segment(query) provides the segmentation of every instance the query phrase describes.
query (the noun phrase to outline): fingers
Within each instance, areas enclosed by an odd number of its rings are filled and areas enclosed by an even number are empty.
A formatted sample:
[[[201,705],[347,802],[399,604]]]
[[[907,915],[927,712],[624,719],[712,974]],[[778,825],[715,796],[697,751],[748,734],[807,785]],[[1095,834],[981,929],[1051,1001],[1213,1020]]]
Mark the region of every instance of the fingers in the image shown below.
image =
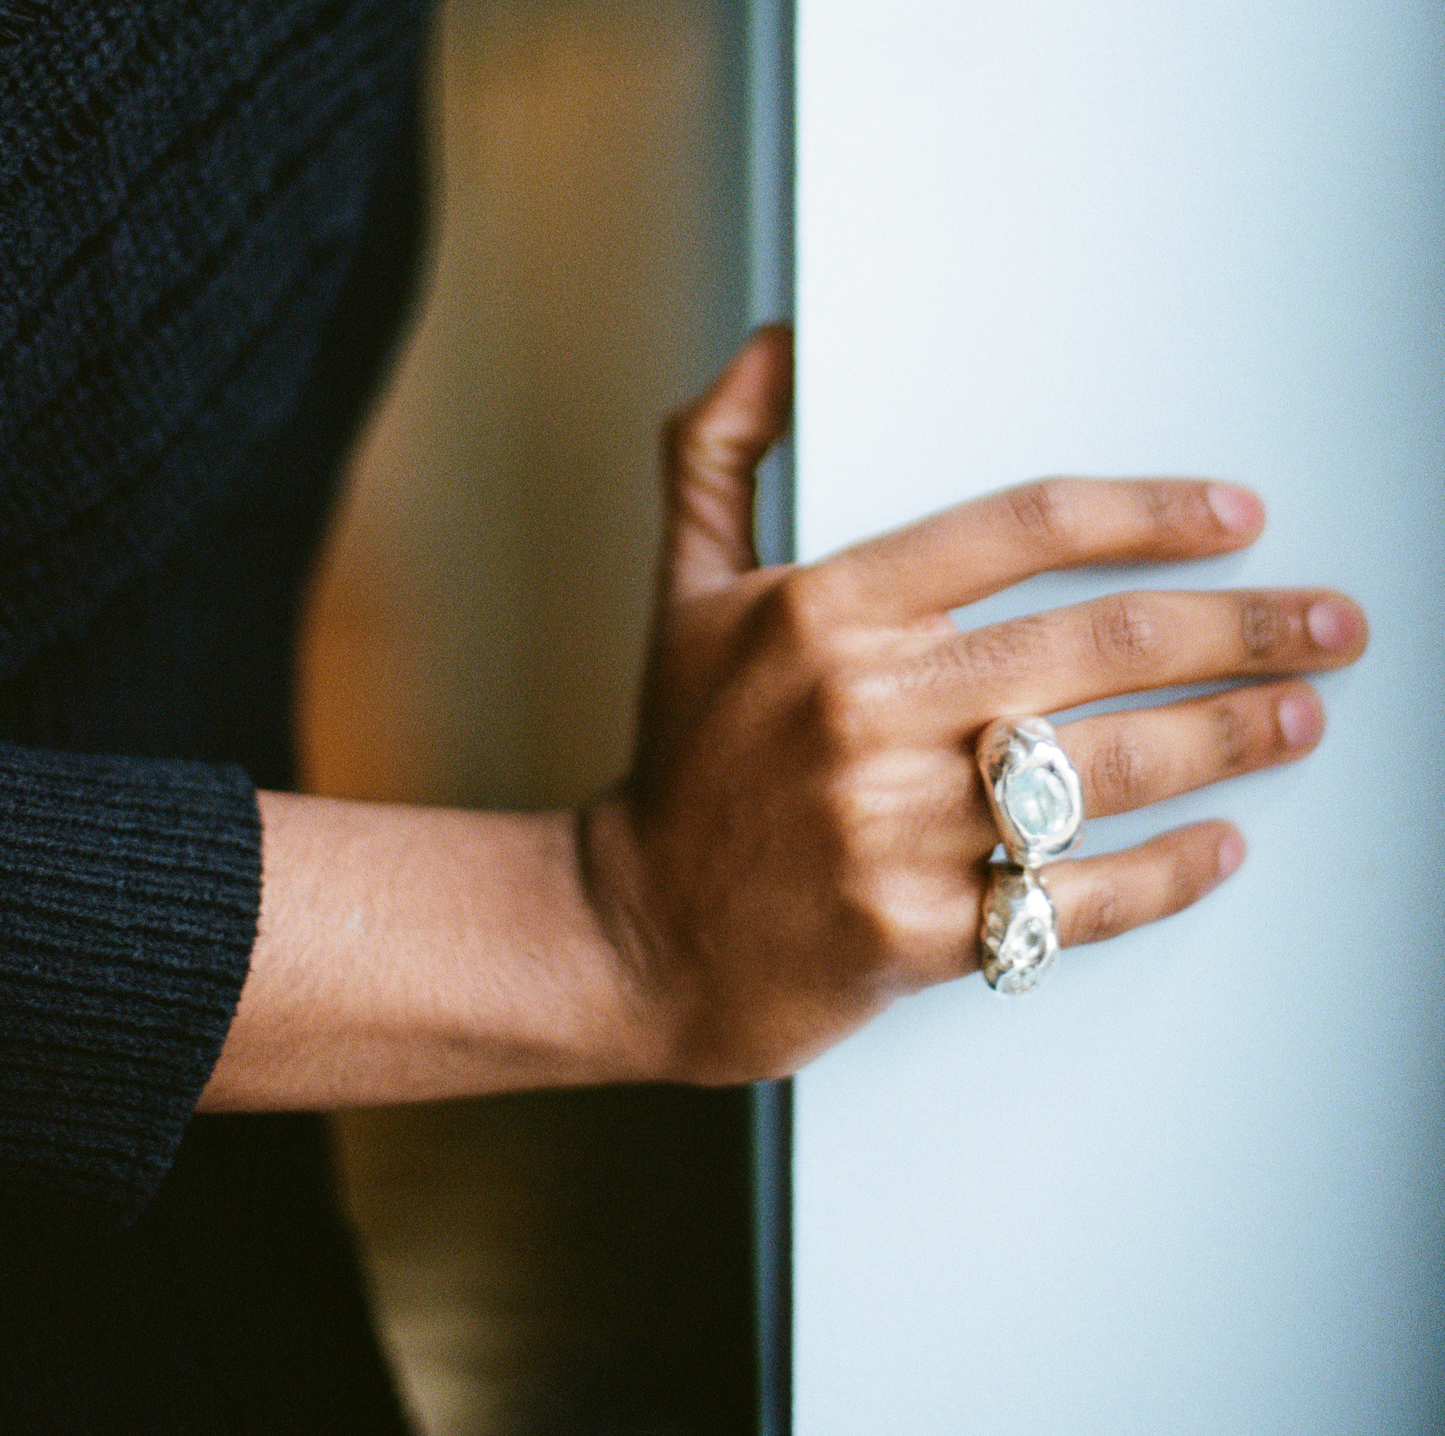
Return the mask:
[[[1263,503],[1252,493],[1236,486],[1203,481],[1158,479],[1113,481],[1060,478],[998,492],[842,552],[817,566],[830,591],[842,595],[846,610],[837,616],[898,623],[965,605],[1040,573],[1092,564],[1186,559],[1224,553],[1252,543],[1264,524]]]
[[[1324,732],[1325,714],[1318,696],[1307,683],[1287,682],[1244,688],[1160,707],[1099,716],[1066,724],[1057,731],[1059,740],[1080,774],[1085,818],[1099,818],[1129,812],[1239,775],[1304,758],[1314,749]],[[976,806],[969,810],[967,838],[977,845],[991,847],[998,837],[992,816]]]
[[[1058,912],[1060,942],[1067,947],[1105,940],[1187,908],[1214,889],[1237,869],[1245,856],[1244,841],[1232,824],[1209,822],[1169,832],[1133,849],[1098,857],[1056,863],[1045,869],[1045,880]]]
[[[1305,757],[1316,745],[1324,729],[1324,711],[1317,696],[1307,684],[1292,681],[1240,689],[1162,707],[1096,717],[1063,726],[1058,738],[1081,774],[1085,814],[1096,818],[1131,811],[1230,777]]]
[[[1214,820],[1166,832],[1137,847],[1097,857],[1056,862],[1042,869],[1042,878],[1055,907],[1061,946],[1077,946],[1106,940],[1184,910],[1211,892],[1238,869],[1246,854],[1245,842],[1232,823]],[[937,902],[927,921],[910,913],[911,921],[893,920],[892,929],[923,936],[893,975],[898,991],[910,991],[958,976],[959,936],[966,937],[966,971],[978,970],[979,899],[986,890],[981,880],[972,892],[966,913],[953,903]],[[952,931],[951,944],[942,936]]]
[[[1050,713],[1102,698],[1184,684],[1337,668],[1356,661],[1365,648],[1369,631],[1363,614],[1349,598],[1318,589],[1201,593],[1140,592],[1120,595],[954,636],[914,662],[923,674],[910,680],[913,700],[946,706],[953,723],[963,732],[1007,713]]]
[[[787,428],[792,400],[792,331],[787,325],[770,325],[759,328],[706,394],[673,418],[664,429],[664,472],[668,487],[667,530],[663,561],[664,601],[681,601],[718,588],[756,565],[752,527],[755,467]]]

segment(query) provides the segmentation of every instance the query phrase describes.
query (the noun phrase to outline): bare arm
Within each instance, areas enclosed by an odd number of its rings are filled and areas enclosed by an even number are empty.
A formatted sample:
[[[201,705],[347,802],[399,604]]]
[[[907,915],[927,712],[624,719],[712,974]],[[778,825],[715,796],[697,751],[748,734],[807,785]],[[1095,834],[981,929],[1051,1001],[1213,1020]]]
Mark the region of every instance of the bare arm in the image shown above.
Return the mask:
[[[661,1069],[660,1032],[582,889],[572,814],[516,816],[262,793],[263,897],[258,938],[237,1018],[201,1103],[202,1110],[328,1108],[432,1099],[503,1090],[648,1078]]]
[[[624,784],[580,814],[527,818],[265,795],[262,924],[240,1010],[202,1105],[213,1108],[326,1107],[624,1079],[735,1082],[790,1072],[905,993],[978,970],[979,917],[989,855],[998,839],[971,756],[975,736],[995,716],[1055,712],[1096,699],[1182,684],[1252,677],[1253,687],[1065,724],[1059,738],[1080,771],[1089,814],[1117,813],[1310,752],[1324,729],[1319,697],[1298,675],[1355,661],[1367,640],[1364,616],[1345,597],[1320,590],[1124,594],[970,632],[956,632],[947,613],[1041,572],[1089,564],[1184,560],[1246,547],[1264,525],[1260,501],[1236,487],[1185,480],[1055,480],[985,497],[809,566],[756,567],[751,542],[752,472],[787,420],[791,374],[790,335],[764,329],[709,392],[668,429],[668,532],[659,577],[656,621],[632,770]],[[1219,820],[1170,832],[1127,852],[1053,863],[1047,871],[1065,944],[1094,942],[1177,911],[1205,895],[1240,864],[1243,838]]]

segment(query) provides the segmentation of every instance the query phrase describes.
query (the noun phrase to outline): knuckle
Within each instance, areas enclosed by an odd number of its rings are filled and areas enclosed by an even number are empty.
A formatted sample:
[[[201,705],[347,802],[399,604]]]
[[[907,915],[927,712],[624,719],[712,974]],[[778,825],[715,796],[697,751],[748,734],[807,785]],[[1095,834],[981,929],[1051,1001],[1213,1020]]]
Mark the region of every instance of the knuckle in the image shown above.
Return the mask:
[[[1094,608],[1091,618],[1091,642],[1096,655],[1108,666],[1132,668],[1144,663],[1156,653],[1161,643],[1160,625],[1146,600],[1138,594],[1119,594],[1100,601]]]
[[[862,750],[876,727],[876,714],[881,698],[881,682],[876,676],[866,670],[844,669],[826,672],[817,679],[812,688],[812,707],[814,721],[828,751],[853,753]]]
[[[1206,483],[1158,480],[1143,482],[1139,488],[1149,524],[1156,538],[1173,551],[1181,541],[1192,544],[1202,535],[1214,535],[1219,526],[1209,505]]]
[[[1031,545],[1051,553],[1072,550],[1077,544],[1080,520],[1076,485],[1064,479],[1045,479],[1010,491],[1008,497],[1012,520]]]
[[[1043,618],[1038,615],[963,633],[951,650],[958,674],[976,679],[990,680],[1030,671],[1045,657],[1048,636]]]
[[[1186,852],[1177,852],[1168,864],[1165,877],[1164,907],[1161,916],[1178,912],[1194,903],[1202,894],[1206,885],[1203,881],[1197,865]]]
[[[1171,537],[1191,529],[1196,505],[1190,502],[1187,491],[1175,484],[1152,482],[1142,485],[1142,497],[1151,527],[1162,536]]]
[[[1209,714],[1218,768],[1225,773],[1236,773],[1249,766],[1252,751],[1251,726],[1237,701],[1229,696],[1215,700],[1210,706]]]
[[[974,676],[976,664],[968,643],[960,641],[955,637],[899,662],[895,672],[896,688],[903,698],[927,697],[934,694],[951,692]]]
[[[1089,770],[1090,784],[1097,803],[1107,810],[1123,809],[1141,802],[1151,787],[1150,766],[1143,747],[1132,734],[1123,730],[1094,751]]]
[[[1240,635],[1244,651],[1252,660],[1265,661],[1280,655],[1285,648],[1291,635],[1291,623],[1276,601],[1264,594],[1248,594],[1241,599],[1239,611]]]
[[[662,445],[666,472],[675,480],[709,474],[728,467],[732,456],[728,434],[703,402],[698,401],[677,410],[664,421],[662,432]]]
[[[849,903],[856,923],[866,936],[866,947],[875,963],[885,966],[896,952],[907,945],[909,930],[908,914],[889,892],[886,882],[874,875],[870,878],[861,878],[853,885]]]
[[[763,606],[766,625],[768,630],[799,646],[816,643],[833,625],[832,614],[836,611],[826,567],[795,567],[784,575],[769,592]]]
[[[867,791],[854,780],[852,775],[845,772],[827,783],[823,797],[823,807],[828,828],[834,835],[838,852],[855,855],[868,846],[867,834],[877,821],[876,805]]]
[[[1118,935],[1127,926],[1123,917],[1123,904],[1118,883],[1110,878],[1100,878],[1080,898],[1067,925],[1067,945],[1085,945],[1106,940]]]
[[[865,844],[856,837],[844,834],[840,845],[847,854],[837,892],[837,899],[847,927],[855,939],[848,947],[862,956],[870,965],[884,960],[884,954],[891,950],[891,937],[894,925],[893,904],[885,881],[876,864],[865,857],[860,850]],[[844,798],[845,808],[852,804]]]
[[[893,993],[914,990],[956,974],[959,946],[956,929],[937,920],[927,896],[912,898],[900,894],[897,885],[885,875],[877,875],[854,882],[844,900],[850,929],[855,936],[856,970],[867,982]]]

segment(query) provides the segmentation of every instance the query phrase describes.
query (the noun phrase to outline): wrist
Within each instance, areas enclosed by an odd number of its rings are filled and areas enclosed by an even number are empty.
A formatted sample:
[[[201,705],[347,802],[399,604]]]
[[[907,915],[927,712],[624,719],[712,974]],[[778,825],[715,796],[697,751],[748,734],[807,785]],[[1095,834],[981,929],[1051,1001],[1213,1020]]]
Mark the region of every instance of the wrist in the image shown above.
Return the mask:
[[[584,881],[574,814],[514,815],[262,793],[264,892],[259,930],[241,1003],[201,1105],[214,1110],[296,1110],[430,1100],[520,1089],[653,1079],[667,1074],[667,1026],[630,943],[610,932]]]
[[[689,1081],[682,1053],[686,1007],[677,963],[671,960],[625,795],[614,790],[588,803],[575,816],[575,853],[580,890],[615,976],[619,1008],[627,1014],[623,1027],[632,1081]]]

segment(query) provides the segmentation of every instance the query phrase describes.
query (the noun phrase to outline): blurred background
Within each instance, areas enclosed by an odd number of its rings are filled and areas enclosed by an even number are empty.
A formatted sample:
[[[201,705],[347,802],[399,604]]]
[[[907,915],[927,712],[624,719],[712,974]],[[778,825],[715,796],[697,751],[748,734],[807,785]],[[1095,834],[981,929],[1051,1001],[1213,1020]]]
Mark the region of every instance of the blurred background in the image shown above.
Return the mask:
[[[573,804],[618,777],[625,765],[658,527],[655,437],[660,418],[701,386],[743,336],[743,6],[710,0],[453,0],[438,12],[431,67],[434,242],[424,299],[387,396],[361,446],[315,591],[303,660],[303,728],[310,789],[361,798],[534,809]],[[365,1250],[382,1329],[419,1428],[430,1436],[478,1433],[745,1431],[755,1400],[746,1115],[742,1095],[655,1090],[536,1095],[344,1116],[334,1124],[346,1192]]]

